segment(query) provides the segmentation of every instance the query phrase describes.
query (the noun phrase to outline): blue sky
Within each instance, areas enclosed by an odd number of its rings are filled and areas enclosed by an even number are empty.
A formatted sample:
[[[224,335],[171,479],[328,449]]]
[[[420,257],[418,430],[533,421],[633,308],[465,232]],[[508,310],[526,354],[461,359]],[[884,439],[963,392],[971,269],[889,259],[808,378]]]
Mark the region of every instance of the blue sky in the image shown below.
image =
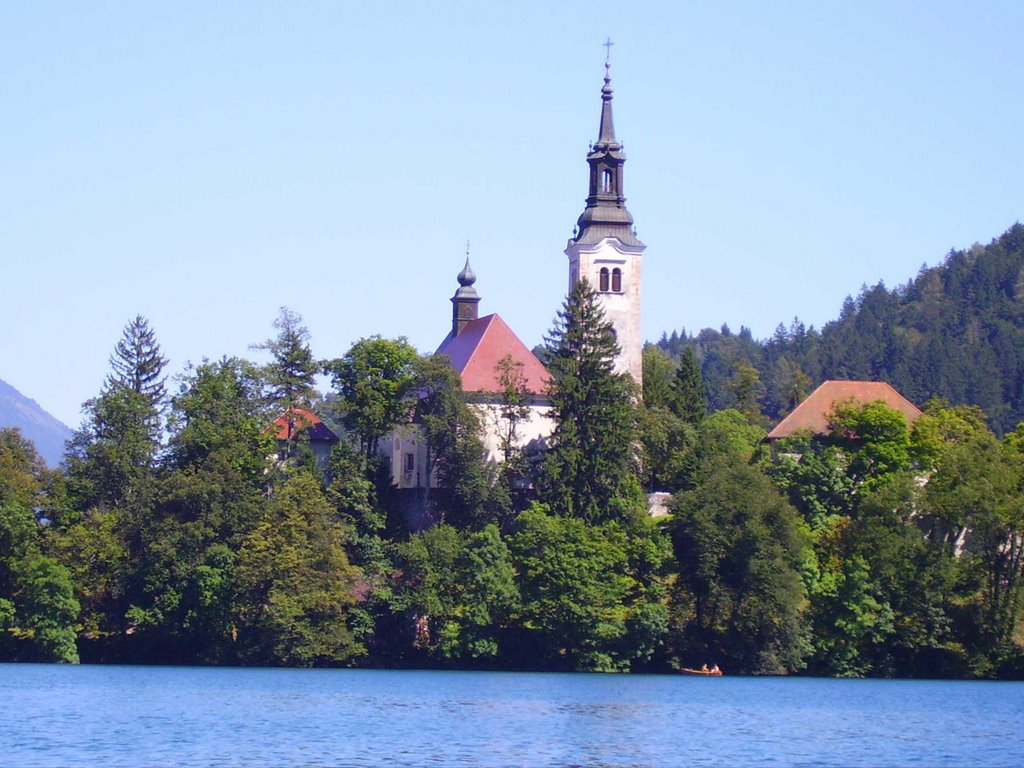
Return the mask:
[[[483,313],[499,312],[529,346],[541,341],[568,290],[564,248],[586,196],[586,147],[597,135],[605,37],[611,35],[616,129],[627,150],[626,193],[645,252],[644,333],[651,341],[674,329],[746,325],[760,339],[795,316],[818,327],[837,316],[843,297],[879,280],[898,286],[953,249],[991,240],[1024,216],[1023,3],[797,2],[608,3],[588,2],[5,3],[0,5],[0,273],[6,312],[0,343],[0,376],[71,426],[78,426],[81,402],[98,393],[122,327],[139,312],[149,318],[176,375],[187,362],[233,354],[261,358],[248,347],[269,337],[280,305],[302,313],[318,357],[339,357],[360,337],[404,335],[422,351],[432,351],[449,329],[450,303],[468,239]]]

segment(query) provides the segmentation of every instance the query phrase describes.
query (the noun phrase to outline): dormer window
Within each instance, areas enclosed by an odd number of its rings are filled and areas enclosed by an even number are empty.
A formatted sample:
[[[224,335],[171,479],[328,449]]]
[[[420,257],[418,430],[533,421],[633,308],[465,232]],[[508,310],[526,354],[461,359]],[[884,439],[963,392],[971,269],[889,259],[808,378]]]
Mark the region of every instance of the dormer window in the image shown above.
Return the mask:
[[[622,293],[622,270],[616,267],[612,272],[611,291],[618,293]]]
[[[608,292],[609,288],[609,270],[606,268],[601,268],[599,275],[599,292]]]
[[[613,177],[612,170],[606,169],[602,171],[602,193],[612,193]]]

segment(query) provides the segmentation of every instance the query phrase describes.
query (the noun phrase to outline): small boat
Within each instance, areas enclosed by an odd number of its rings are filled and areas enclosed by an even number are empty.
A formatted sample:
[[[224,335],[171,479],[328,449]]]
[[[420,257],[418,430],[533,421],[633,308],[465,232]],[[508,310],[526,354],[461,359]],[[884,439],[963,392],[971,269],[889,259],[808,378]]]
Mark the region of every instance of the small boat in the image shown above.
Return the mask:
[[[708,668],[696,669],[682,667],[678,670],[682,674],[705,676],[722,676],[723,672],[716,666],[709,669]]]

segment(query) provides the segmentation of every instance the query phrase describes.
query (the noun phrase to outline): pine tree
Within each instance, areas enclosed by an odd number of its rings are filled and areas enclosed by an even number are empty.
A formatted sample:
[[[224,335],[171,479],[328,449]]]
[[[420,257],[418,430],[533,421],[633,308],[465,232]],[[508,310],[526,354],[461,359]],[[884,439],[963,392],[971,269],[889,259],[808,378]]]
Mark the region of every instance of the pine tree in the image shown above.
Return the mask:
[[[614,360],[619,350],[611,324],[607,322],[589,283],[583,279],[574,288],[556,319],[554,328],[547,339],[547,366],[551,376],[549,391],[552,403],[551,413],[555,426],[543,465],[539,487],[541,499],[556,513],[595,522],[631,517],[643,505],[636,465],[636,388],[628,375],[614,373]]]
[[[107,388],[111,389],[120,386],[126,387],[145,398],[154,409],[160,411],[165,395],[165,379],[162,374],[167,361],[162,355],[154,333],[144,316],[139,315],[125,326],[122,337],[110,358],[110,363],[113,370],[107,379]]]
[[[112,369],[100,394],[83,404],[84,421],[68,443],[65,462],[71,493],[83,507],[97,506],[110,509],[128,502],[137,503],[151,484],[154,466],[161,439],[161,412],[165,398],[164,379],[161,375],[166,361],[146,320],[140,315],[127,325],[110,359]]]
[[[675,373],[673,383],[674,395],[670,400],[670,406],[677,416],[691,425],[697,425],[706,415],[707,403],[703,380],[699,363],[691,347],[684,346],[680,355],[679,365]]]
[[[279,316],[273,323],[279,335],[251,348],[269,351],[273,359],[266,369],[269,386],[269,396],[275,405],[287,407],[309,404],[315,392],[314,381],[321,368],[314,357],[309,345],[310,333],[302,324],[302,316],[286,307],[281,307]]]

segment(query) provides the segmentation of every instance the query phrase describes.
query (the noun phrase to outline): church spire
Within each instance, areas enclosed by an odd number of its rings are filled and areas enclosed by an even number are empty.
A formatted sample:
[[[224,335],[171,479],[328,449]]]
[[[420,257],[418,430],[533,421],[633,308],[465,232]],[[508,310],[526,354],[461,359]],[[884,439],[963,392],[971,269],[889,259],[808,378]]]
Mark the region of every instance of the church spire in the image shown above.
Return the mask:
[[[609,40],[604,44],[609,51],[605,61],[604,85],[601,90],[602,104],[598,139],[591,147],[586,160],[590,166],[589,192],[585,209],[578,220],[574,241],[597,242],[606,237],[618,237],[624,244],[635,245],[639,243],[633,231],[633,219],[626,207],[623,191],[623,168],[626,157],[622,145],[615,137],[612,103],[613,95],[610,72],[610,48],[613,43]]]
[[[604,81],[601,91],[601,114],[597,141],[591,145],[587,158],[589,169],[589,193],[572,238],[568,241],[565,251],[569,261],[569,292],[583,278],[593,286],[606,320],[612,324],[620,350],[615,360],[615,371],[630,374],[637,384],[642,385],[642,354],[641,299],[642,258],[646,247],[635,235],[631,213],[626,209],[623,187],[624,150],[615,134],[612,107],[613,95],[610,70],[610,55],[606,55]],[[612,43],[610,39],[605,44],[610,53]]]
[[[621,150],[621,145],[617,145],[615,137],[612,106],[613,91],[611,87],[610,68],[610,47],[614,44],[609,38],[604,45],[608,50],[605,62],[605,70],[604,85],[602,89],[602,107],[598,141],[598,145],[610,146],[616,144]]]

